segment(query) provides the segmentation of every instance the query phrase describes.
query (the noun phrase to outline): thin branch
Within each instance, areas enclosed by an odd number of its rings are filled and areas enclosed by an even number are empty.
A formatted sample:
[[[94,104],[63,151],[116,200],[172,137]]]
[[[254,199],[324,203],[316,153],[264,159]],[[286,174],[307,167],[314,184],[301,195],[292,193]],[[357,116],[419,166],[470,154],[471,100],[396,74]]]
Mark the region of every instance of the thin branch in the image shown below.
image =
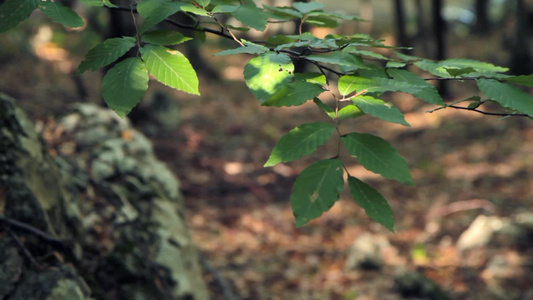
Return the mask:
[[[27,258],[31,263],[33,265],[37,268],[41,270],[45,269],[44,268],[41,264],[39,264],[30,252],[24,246],[20,240],[11,229],[8,229],[8,231],[10,235],[13,239],[22,252]]]
[[[65,248],[65,241],[56,238],[32,226],[22,222],[0,215],[0,223],[3,223],[9,226],[14,227],[21,230],[31,234],[51,244],[56,247]]]
[[[437,81],[441,81],[464,80],[472,80],[485,79],[489,79],[491,78],[481,77],[431,77],[429,78],[423,78],[424,80],[429,81],[433,80]]]
[[[533,118],[533,116],[521,113],[503,113],[489,112],[477,109],[478,108],[471,108],[453,105],[445,105],[447,106],[442,106],[432,110],[426,112],[431,113],[432,113],[439,110],[447,108],[452,108],[461,110],[465,110],[472,111],[486,115],[496,116],[507,117],[524,117]]]

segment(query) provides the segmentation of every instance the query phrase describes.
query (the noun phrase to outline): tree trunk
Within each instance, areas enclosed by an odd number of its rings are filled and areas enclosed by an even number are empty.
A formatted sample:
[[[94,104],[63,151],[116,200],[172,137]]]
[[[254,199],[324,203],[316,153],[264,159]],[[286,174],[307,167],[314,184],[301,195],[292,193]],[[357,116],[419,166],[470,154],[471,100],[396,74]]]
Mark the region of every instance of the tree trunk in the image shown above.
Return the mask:
[[[155,158],[149,141],[111,111],[83,104],[60,122],[58,127],[47,133],[55,147],[50,152],[25,115],[16,107],[13,99],[0,93],[0,300],[30,300],[147,299],[208,299],[207,289],[202,279],[198,256],[185,222],[183,200],[179,194],[177,181],[165,165]],[[53,158],[49,153],[56,153]]]

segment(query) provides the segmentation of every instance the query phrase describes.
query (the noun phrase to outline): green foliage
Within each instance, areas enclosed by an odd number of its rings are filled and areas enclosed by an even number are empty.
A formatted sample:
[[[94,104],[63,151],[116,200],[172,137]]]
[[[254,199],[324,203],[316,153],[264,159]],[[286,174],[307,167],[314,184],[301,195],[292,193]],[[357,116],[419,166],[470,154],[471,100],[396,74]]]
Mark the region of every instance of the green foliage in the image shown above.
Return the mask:
[[[505,107],[528,114],[528,115],[533,116],[533,97],[519,89],[518,87],[492,79],[479,79],[477,82],[478,86],[482,92],[492,100],[493,100]]]
[[[351,98],[353,103],[365,113],[372,115],[385,121],[401,124],[406,126],[410,126],[405,120],[403,115],[400,110],[390,104],[383,101],[370,96],[359,96]]]
[[[84,22],[80,16],[69,8],[60,4],[60,3],[45,1],[41,1],[43,2],[39,2],[39,7],[40,11],[56,22],[68,27],[80,27],[84,25]]]
[[[122,38],[115,38],[109,39],[91,49],[87,54],[85,60],[81,62],[78,68],[78,72],[82,73],[88,70],[96,70],[102,67],[104,67],[112,63],[122,56],[127,52],[133,47],[135,46],[135,38],[131,37],[124,37]]]
[[[368,216],[383,225],[392,232],[394,231],[394,219],[392,210],[385,198],[369,185],[352,176],[348,176],[348,183],[351,195],[355,202],[364,209]]]
[[[337,27],[341,21],[359,21],[357,17],[323,11],[324,5],[316,2],[294,2],[292,7],[258,6],[252,0],[190,0],[184,1],[162,0],[138,0],[135,7],[118,7],[107,0],[80,0],[83,4],[104,9],[120,9],[141,16],[130,21],[138,28],[136,36],[107,39],[90,50],[78,68],[79,73],[112,65],[102,81],[103,97],[107,104],[121,116],[125,116],[141,99],[148,87],[149,75],[172,88],[192,94],[199,94],[199,82],[196,72],[186,57],[178,51],[167,47],[193,39],[205,42],[206,33],[221,36],[235,42],[236,48],[224,50],[215,55],[253,55],[244,69],[244,76],[247,86],[263,106],[301,106],[310,99],[329,116],[331,123],[317,122],[301,124],[282,137],[274,148],[265,166],[293,161],[314,152],[333,136],[340,139],[335,157],[318,161],[305,169],[296,179],[290,199],[298,227],[326,212],[337,200],[344,187],[344,172],[349,173],[345,163],[339,158],[341,144],[368,170],[409,185],[413,182],[406,162],[388,142],[374,135],[356,132],[341,132],[340,124],[349,119],[370,115],[385,121],[409,126],[402,112],[379,97],[388,92],[401,92],[408,93],[441,109],[451,107],[464,102],[470,103],[461,109],[478,110],[488,100],[498,103],[503,107],[533,117],[533,97],[514,85],[533,87],[533,75],[513,76],[506,74],[507,68],[469,59],[427,60],[397,52],[397,48],[384,45],[381,41],[364,34],[342,35],[332,34],[320,39],[307,32],[300,32],[296,35],[280,35],[268,37],[266,41],[247,41],[238,37],[238,31],[265,30],[270,21],[281,22],[295,21],[312,26]],[[29,17],[34,10],[39,9],[54,21],[69,27],[83,27],[83,20],[78,14],[56,1],[26,0],[6,0],[0,7],[0,33],[9,30]],[[376,190],[351,174],[347,174],[351,197],[372,218],[393,232],[394,218],[389,204]],[[435,87],[430,83],[436,80],[475,80],[480,90],[488,99],[482,101],[477,95],[446,105]],[[194,21],[195,37],[188,37],[177,31],[182,28],[191,30],[191,26],[177,23],[168,18],[176,14],[186,15]],[[243,26],[222,24],[220,14],[240,21]],[[310,70],[296,73],[293,61],[304,62]],[[162,21],[175,26],[176,30],[157,28]],[[422,71],[431,74],[432,78],[423,78],[418,75]],[[329,97],[329,101],[324,102],[319,98]],[[128,52],[134,56],[123,59]]]
[[[158,81],[171,87],[191,94],[199,95],[199,82],[195,71],[187,58],[183,54],[176,50],[174,50],[158,45],[147,45],[140,49],[141,54],[147,68],[150,72]]]
[[[296,226],[299,227],[313,219],[318,217],[324,212],[330,209],[339,198],[340,193],[344,190],[344,184],[342,162],[338,159],[326,159],[317,162],[303,170],[297,177],[293,187],[291,198],[291,202],[296,221]]]
[[[27,19],[35,9],[37,9],[39,1],[37,0],[6,0],[0,7],[0,33],[4,32],[14,27],[21,22]]]
[[[275,165],[279,163],[292,161],[298,159],[303,156],[314,152],[317,148],[328,140],[329,140],[335,128],[328,123],[320,122],[303,124],[295,128],[283,137],[280,140],[273,150],[271,156],[265,164],[266,167]]]
[[[293,76],[294,67],[289,56],[285,54],[280,54],[273,52],[268,52],[250,60],[244,69],[244,77],[249,88],[255,96],[261,103],[265,103],[269,99],[280,89],[292,80]]]
[[[405,184],[412,185],[413,183],[406,161],[399,154],[388,142],[376,136],[369,134],[352,132],[342,137],[342,142],[350,154],[355,157],[366,169],[379,174],[387,178],[394,179]]]
[[[103,79],[102,88],[103,97],[109,107],[115,111],[119,116],[123,117],[127,115],[131,110],[141,99],[148,87],[149,76],[146,68],[140,59],[135,57],[136,58],[128,58],[117,64],[107,72]]]

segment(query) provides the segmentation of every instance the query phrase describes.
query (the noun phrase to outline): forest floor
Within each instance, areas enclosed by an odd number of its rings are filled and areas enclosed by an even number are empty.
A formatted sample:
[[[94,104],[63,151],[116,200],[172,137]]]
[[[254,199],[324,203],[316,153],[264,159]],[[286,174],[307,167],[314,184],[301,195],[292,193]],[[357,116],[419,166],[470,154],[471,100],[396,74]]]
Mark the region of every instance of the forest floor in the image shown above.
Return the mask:
[[[457,239],[479,215],[511,217],[533,208],[533,122],[523,118],[500,118],[449,109],[428,113],[433,108],[405,94],[388,95],[389,100],[403,111],[411,127],[389,124],[367,116],[347,122],[342,129],[374,133],[391,142],[408,161],[415,184],[412,188],[382,178],[364,169],[344,153],[342,158],[349,162],[350,172],[372,185],[389,200],[395,215],[395,233],[391,233],[367,217],[345,192],[331,210],[302,228],[295,228],[289,199],[292,183],[299,172],[315,160],[333,153],[334,145],[326,144],[316,153],[298,161],[269,168],[262,168],[278,138],[298,124],[328,119],[312,102],[297,108],[262,108],[247,89],[241,78],[243,57],[212,60],[214,65],[227,65],[219,71],[226,80],[222,82],[201,77],[201,98],[171,91],[153,82],[148,97],[158,91],[178,100],[180,124],[176,130],[150,133],[158,156],[167,163],[180,179],[194,239],[210,264],[226,279],[239,299],[403,299],[397,290],[399,274],[407,270],[416,271],[435,281],[455,299],[500,299],[494,294],[507,289],[531,289],[526,266],[531,262],[520,248],[487,246],[463,252],[457,249]],[[0,56],[0,89],[21,100],[21,104],[37,121],[38,127],[50,122],[79,97],[68,71],[72,66],[63,65],[65,53],[51,47],[46,59],[21,53],[8,58]],[[354,254],[353,242],[366,235],[376,245],[382,262],[378,267],[367,269],[355,268],[346,263]],[[94,72],[83,77],[89,87],[88,99],[98,99],[99,74]],[[497,277],[489,266],[495,254],[504,258],[506,276]],[[226,299],[213,273],[205,272],[215,299]],[[463,82],[468,87],[450,86],[455,100],[469,95],[474,88]]]

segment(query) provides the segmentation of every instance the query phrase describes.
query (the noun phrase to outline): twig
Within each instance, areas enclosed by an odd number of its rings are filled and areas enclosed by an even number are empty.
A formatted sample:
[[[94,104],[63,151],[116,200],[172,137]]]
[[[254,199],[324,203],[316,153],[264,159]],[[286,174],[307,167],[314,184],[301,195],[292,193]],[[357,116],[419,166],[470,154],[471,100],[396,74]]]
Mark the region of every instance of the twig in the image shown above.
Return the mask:
[[[533,118],[533,117],[527,114],[519,113],[500,113],[483,111],[476,108],[471,108],[453,105],[445,105],[447,106],[442,106],[432,110],[426,112],[431,113],[432,113],[438,110],[444,109],[447,108],[452,108],[461,110],[465,110],[472,111],[486,115],[496,116],[509,117],[524,117]]]
[[[9,226],[11,226],[24,231],[33,235],[49,243],[54,247],[64,249],[65,247],[65,241],[56,238],[32,226],[22,222],[0,215],[0,223],[3,223]]]
[[[24,246],[20,240],[11,229],[8,228],[8,232],[22,252],[30,262],[32,264],[36,267],[41,270],[45,269],[44,268],[41,264],[39,264],[33,256]]]

